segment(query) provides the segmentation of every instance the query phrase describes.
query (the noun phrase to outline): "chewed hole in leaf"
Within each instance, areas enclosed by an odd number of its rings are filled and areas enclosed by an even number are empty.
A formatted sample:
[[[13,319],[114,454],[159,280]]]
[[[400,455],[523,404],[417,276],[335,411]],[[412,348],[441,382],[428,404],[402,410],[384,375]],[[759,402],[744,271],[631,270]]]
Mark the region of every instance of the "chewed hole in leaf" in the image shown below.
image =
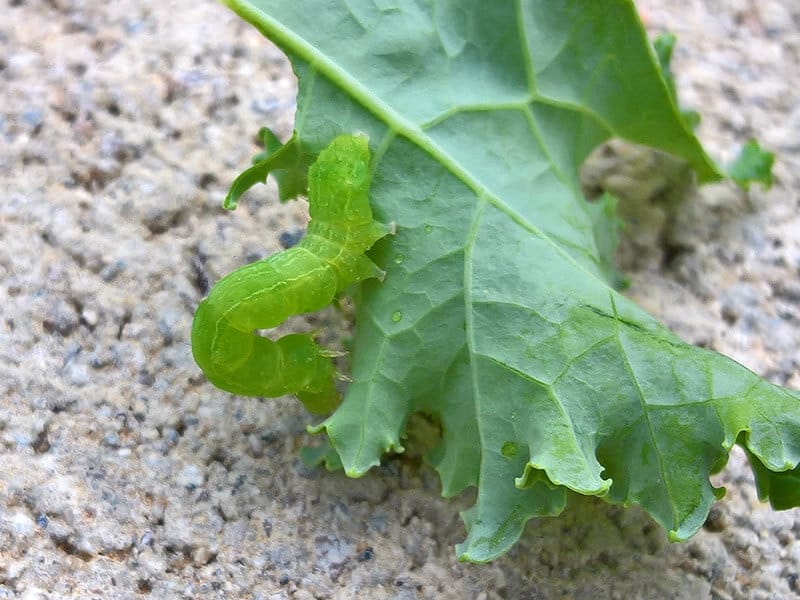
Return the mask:
[[[519,452],[519,447],[516,443],[511,441],[506,441],[503,445],[501,449],[501,453],[504,457],[508,458],[512,458],[517,456]]]

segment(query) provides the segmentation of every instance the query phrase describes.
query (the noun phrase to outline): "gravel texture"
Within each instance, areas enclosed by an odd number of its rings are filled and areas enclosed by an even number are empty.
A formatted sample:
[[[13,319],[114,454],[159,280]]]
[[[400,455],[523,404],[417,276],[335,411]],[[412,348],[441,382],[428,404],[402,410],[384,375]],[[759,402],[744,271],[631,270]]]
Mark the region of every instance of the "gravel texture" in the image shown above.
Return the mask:
[[[188,337],[193,309],[213,281],[237,266],[290,245],[305,223],[301,203],[278,206],[274,185],[262,186],[232,215],[219,209],[227,184],[248,161],[256,128],[268,123],[285,137],[291,130],[296,85],[283,55],[220,5],[185,1],[110,3],[95,0],[5,1],[0,14],[0,430],[0,599],[72,598],[370,598],[554,599],[559,598],[799,598],[800,511],[774,512],[757,501],[749,469],[739,452],[716,480],[729,488],[702,531],[690,542],[673,545],[644,513],[577,496],[560,519],[535,521],[508,555],[489,565],[458,564],[452,546],[465,535],[457,514],[471,499],[442,500],[435,474],[413,456],[394,458],[359,481],[304,468],[297,457],[308,419],[297,402],[232,398],[206,383],[191,359]],[[631,296],[687,339],[726,353],[777,383],[800,389],[800,7],[795,0],[642,0],[639,6],[652,32],[668,29],[679,35],[674,62],[682,103],[703,113],[699,134],[712,154],[727,160],[751,135],[778,153],[773,190],[744,193],[725,183],[696,191],[676,210],[652,213],[654,230],[627,244],[655,243],[630,265]],[[651,200],[652,171],[632,169],[638,150],[619,146],[618,160],[596,172],[594,184]],[[333,313],[324,313],[310,327],[334,321]]]

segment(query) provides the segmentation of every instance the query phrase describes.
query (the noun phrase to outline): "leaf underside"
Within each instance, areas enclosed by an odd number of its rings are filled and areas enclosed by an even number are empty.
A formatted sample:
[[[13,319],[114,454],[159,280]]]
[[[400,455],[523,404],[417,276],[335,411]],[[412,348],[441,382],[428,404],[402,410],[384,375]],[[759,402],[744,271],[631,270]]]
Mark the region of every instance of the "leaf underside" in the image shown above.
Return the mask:
[[[720,471],[737,439],[747,450],[757,477],[759,494],[781,508],[799,504],[800,394],[767,383],[726,357],[687,345],[612,287],[608,247],[615,225],[612,211],[590,210],[579,193],[578,168],[591,149],[612,136],[648,145],[687,159],[703,182],[721,177],[677,109],[631,1],[613,0],[487,2],[396,0],[392,2],[340,1],[229,0],[225,3],[287,52],[300,82],[295,132],[304,148],[318,151],[340,132],[367,132],[374,157],[372,199],[377,219],[397,224],[397,234],[378,243],[371,255],[387,273],[385,280],[363,283],[354,342],[352,383],[339,410],[314,430],[326,432],[348,476],[361,476],[389,450],[400,450],[406,421],[415,411],[436,415],[442,426],[442,443],[429,457],[440,475],[443,496],[477,485],[477,503],[463,515],[469,536],[456,550],[463,560],[488,561],[509,549],[530,517],[561,513],[568,489],[619,503],[638,503],[677,540],[687,539],[702,525],[715,498],[723,493],[710,485],[709,474]],[[324,460],[323,451],[308,460]]]

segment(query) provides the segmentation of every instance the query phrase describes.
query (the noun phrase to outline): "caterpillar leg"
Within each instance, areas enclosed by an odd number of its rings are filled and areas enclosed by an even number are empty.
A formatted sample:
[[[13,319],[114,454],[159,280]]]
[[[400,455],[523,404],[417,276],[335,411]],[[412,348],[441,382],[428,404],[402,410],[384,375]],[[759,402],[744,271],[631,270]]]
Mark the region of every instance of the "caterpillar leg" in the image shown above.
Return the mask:
[[[337,407],[341,399],[334,382],[335,370],[332,359],[325,350],[318,345],[309,334],[292,334],[282,338],[277,342],[284,356],[284,376],[293,377],[295,382],[302,382],[302,388],[293,391],[309,411],[315,414],[324,414],[330,412]]]

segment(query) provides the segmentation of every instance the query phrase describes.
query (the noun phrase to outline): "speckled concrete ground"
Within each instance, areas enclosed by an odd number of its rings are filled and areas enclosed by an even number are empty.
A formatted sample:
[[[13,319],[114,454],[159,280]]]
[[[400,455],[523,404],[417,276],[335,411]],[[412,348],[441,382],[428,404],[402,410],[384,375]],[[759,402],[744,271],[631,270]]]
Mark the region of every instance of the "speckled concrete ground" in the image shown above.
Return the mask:
[[[295,235],[305,223],[300,204],[278,206],[272,185],[253,191],[244,207],[230,215],[218,208],[227,185],[253,152],[252,133],[266,123],[285,135],[291,131],[295,84],[282,55],[220,5],[187,1],[119,3],[55,0],[5,3],[0,13],[0,424],[0,599],[5,598],[408,598],[789,598],[799,595],[800,513],[774,513],[755,499],[751,474],[738,452],[719,479],[730,491],[694,540],[671,546],[645,514],[576,497],[562,518],[531,523],[521,541],[507,556],[489,565],[458,564],[452,547],[464,534],[457,513],[470,499],[441,500],[435,475],[412,456],[391,460],[359,481],[306,469],[297,459],[308,418],[296,402],[232,398],[205,383],[192,361],[187,341],[192,312],[207,284],[247,260],[277,251],[283,234]],[[666,28],[680,36],[674,60],[682,101],[705,116],[699,134],[712,153],[727,160],[750,135],[778,153],[775,188],[743,195],[728,184],[706,189],[684,206],[653,258],[635,266],[631,295],[686,338],[727,353],[772,380],[800,389],[800,8],[794,0],[669,0],[638,3],[653,32]]]

